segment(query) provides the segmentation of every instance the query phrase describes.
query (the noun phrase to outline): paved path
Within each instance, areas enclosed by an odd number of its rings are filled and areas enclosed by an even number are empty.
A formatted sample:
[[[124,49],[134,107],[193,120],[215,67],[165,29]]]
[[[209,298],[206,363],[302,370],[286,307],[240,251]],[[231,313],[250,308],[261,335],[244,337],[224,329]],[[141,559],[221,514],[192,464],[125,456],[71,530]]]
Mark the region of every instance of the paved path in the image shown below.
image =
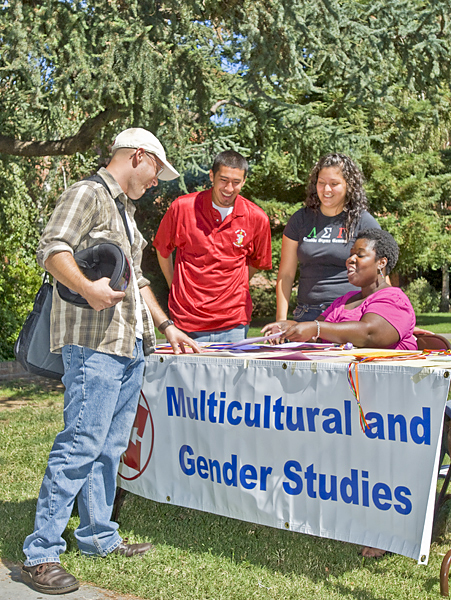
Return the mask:
[[[110,591],[83,584],[76,592],[72,592],[68,594],[56,595],[49,595],[40,593],[22,582],[20,574],[21,566],[7,561],[0,561],[0,600],[44,600],[53,598],[57,599],[72,600],[137,600],[135,596],[123,596]]]

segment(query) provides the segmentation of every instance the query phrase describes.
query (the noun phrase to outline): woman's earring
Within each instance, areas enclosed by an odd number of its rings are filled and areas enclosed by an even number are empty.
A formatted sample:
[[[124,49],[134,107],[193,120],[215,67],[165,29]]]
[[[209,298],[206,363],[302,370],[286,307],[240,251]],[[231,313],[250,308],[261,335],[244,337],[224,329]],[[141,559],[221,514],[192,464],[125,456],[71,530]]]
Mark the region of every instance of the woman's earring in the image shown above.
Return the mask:
[[[380,267],[378,268],[379,274],[382,278],[383,277],[383,273],[381,268]]]

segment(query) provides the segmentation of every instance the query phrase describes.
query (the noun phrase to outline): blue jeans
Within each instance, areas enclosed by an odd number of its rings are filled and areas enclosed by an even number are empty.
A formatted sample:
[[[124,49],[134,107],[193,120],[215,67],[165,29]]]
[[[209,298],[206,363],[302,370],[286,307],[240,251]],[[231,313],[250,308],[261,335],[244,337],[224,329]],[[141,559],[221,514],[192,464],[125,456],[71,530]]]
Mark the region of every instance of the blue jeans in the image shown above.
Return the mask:
[[[33,533],[24,541],[25,566],[33,566],[46,562],[60,562],[59,555],[67,549],[62,534],[71,515],[74,502],[77,496],[80,524],[75,533],[78,546],[83,554],[106,556],[123,541],[117,532],[118,525],[110,520],[116,491],[116,479],[120,458],[127,447],[138,404],[144,369],[144,359],[141,340],[136,340],[133,359],[98,352],[87,348],[74,345],[65,346],[62,353],[65,372],[62,380],[66,388],[64,399],[64,429],[57,435],[51,452],[38,499]]]
[[[198,342],[230,343],[238,342],[246,338],[249,327],[248,325],[239,325],[236,327],[228,330],[216,331],[211,331],[189,332],[186,334]]]
[[[293,317],[295,321],[302,322],[313,321],[319,317],[326,309],[328,305],[324,304],[316,305],[302,304],[298,304],[296,308],[293,313]]]

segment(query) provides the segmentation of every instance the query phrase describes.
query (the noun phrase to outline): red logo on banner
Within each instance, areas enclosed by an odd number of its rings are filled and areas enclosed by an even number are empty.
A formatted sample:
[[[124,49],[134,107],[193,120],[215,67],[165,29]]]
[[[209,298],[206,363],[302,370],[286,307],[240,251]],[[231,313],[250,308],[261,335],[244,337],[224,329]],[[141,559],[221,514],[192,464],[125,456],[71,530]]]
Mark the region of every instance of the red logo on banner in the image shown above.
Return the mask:
[[[126,480],[133,480],[138,478],[146,469],[152,455],[154,440],[154,427],[149,405],[142,391],[141,396],[131,434],[128,448],[121,458],[121,465],[119,471],[119,476]]]

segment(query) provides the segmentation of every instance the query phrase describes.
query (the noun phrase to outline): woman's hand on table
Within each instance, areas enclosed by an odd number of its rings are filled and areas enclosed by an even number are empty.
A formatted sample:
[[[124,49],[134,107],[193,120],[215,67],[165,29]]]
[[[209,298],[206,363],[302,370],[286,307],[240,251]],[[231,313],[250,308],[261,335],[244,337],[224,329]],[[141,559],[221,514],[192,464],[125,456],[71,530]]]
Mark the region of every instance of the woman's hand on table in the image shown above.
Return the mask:
[[[316,337],[318,329],[317,322],[313,321],[303,322],[297,322],[293,321],[289,327],[284,331],[284,335],[286,339],[295,342],[306,342],[312,340],[316,340]]]
[[[278,344],[283,343],[286,341],[305,342],[316,338],[318,327],[316,321],[308,322],[298,322],[291,320],[284,320],[271,323],[262,328],[261,332],[268,336],[276,333],[283,332],[279,339],[270,340],[270,344]]]
[[[283,343],[286,339],[285,332],[289,328],[296,323],[296,321],[288,320],[280,320],[266,325],[260,330],[265,336],[269,336],[278,333],[283,333],[278,339],[269,340],[269,343],[272,345]]]

